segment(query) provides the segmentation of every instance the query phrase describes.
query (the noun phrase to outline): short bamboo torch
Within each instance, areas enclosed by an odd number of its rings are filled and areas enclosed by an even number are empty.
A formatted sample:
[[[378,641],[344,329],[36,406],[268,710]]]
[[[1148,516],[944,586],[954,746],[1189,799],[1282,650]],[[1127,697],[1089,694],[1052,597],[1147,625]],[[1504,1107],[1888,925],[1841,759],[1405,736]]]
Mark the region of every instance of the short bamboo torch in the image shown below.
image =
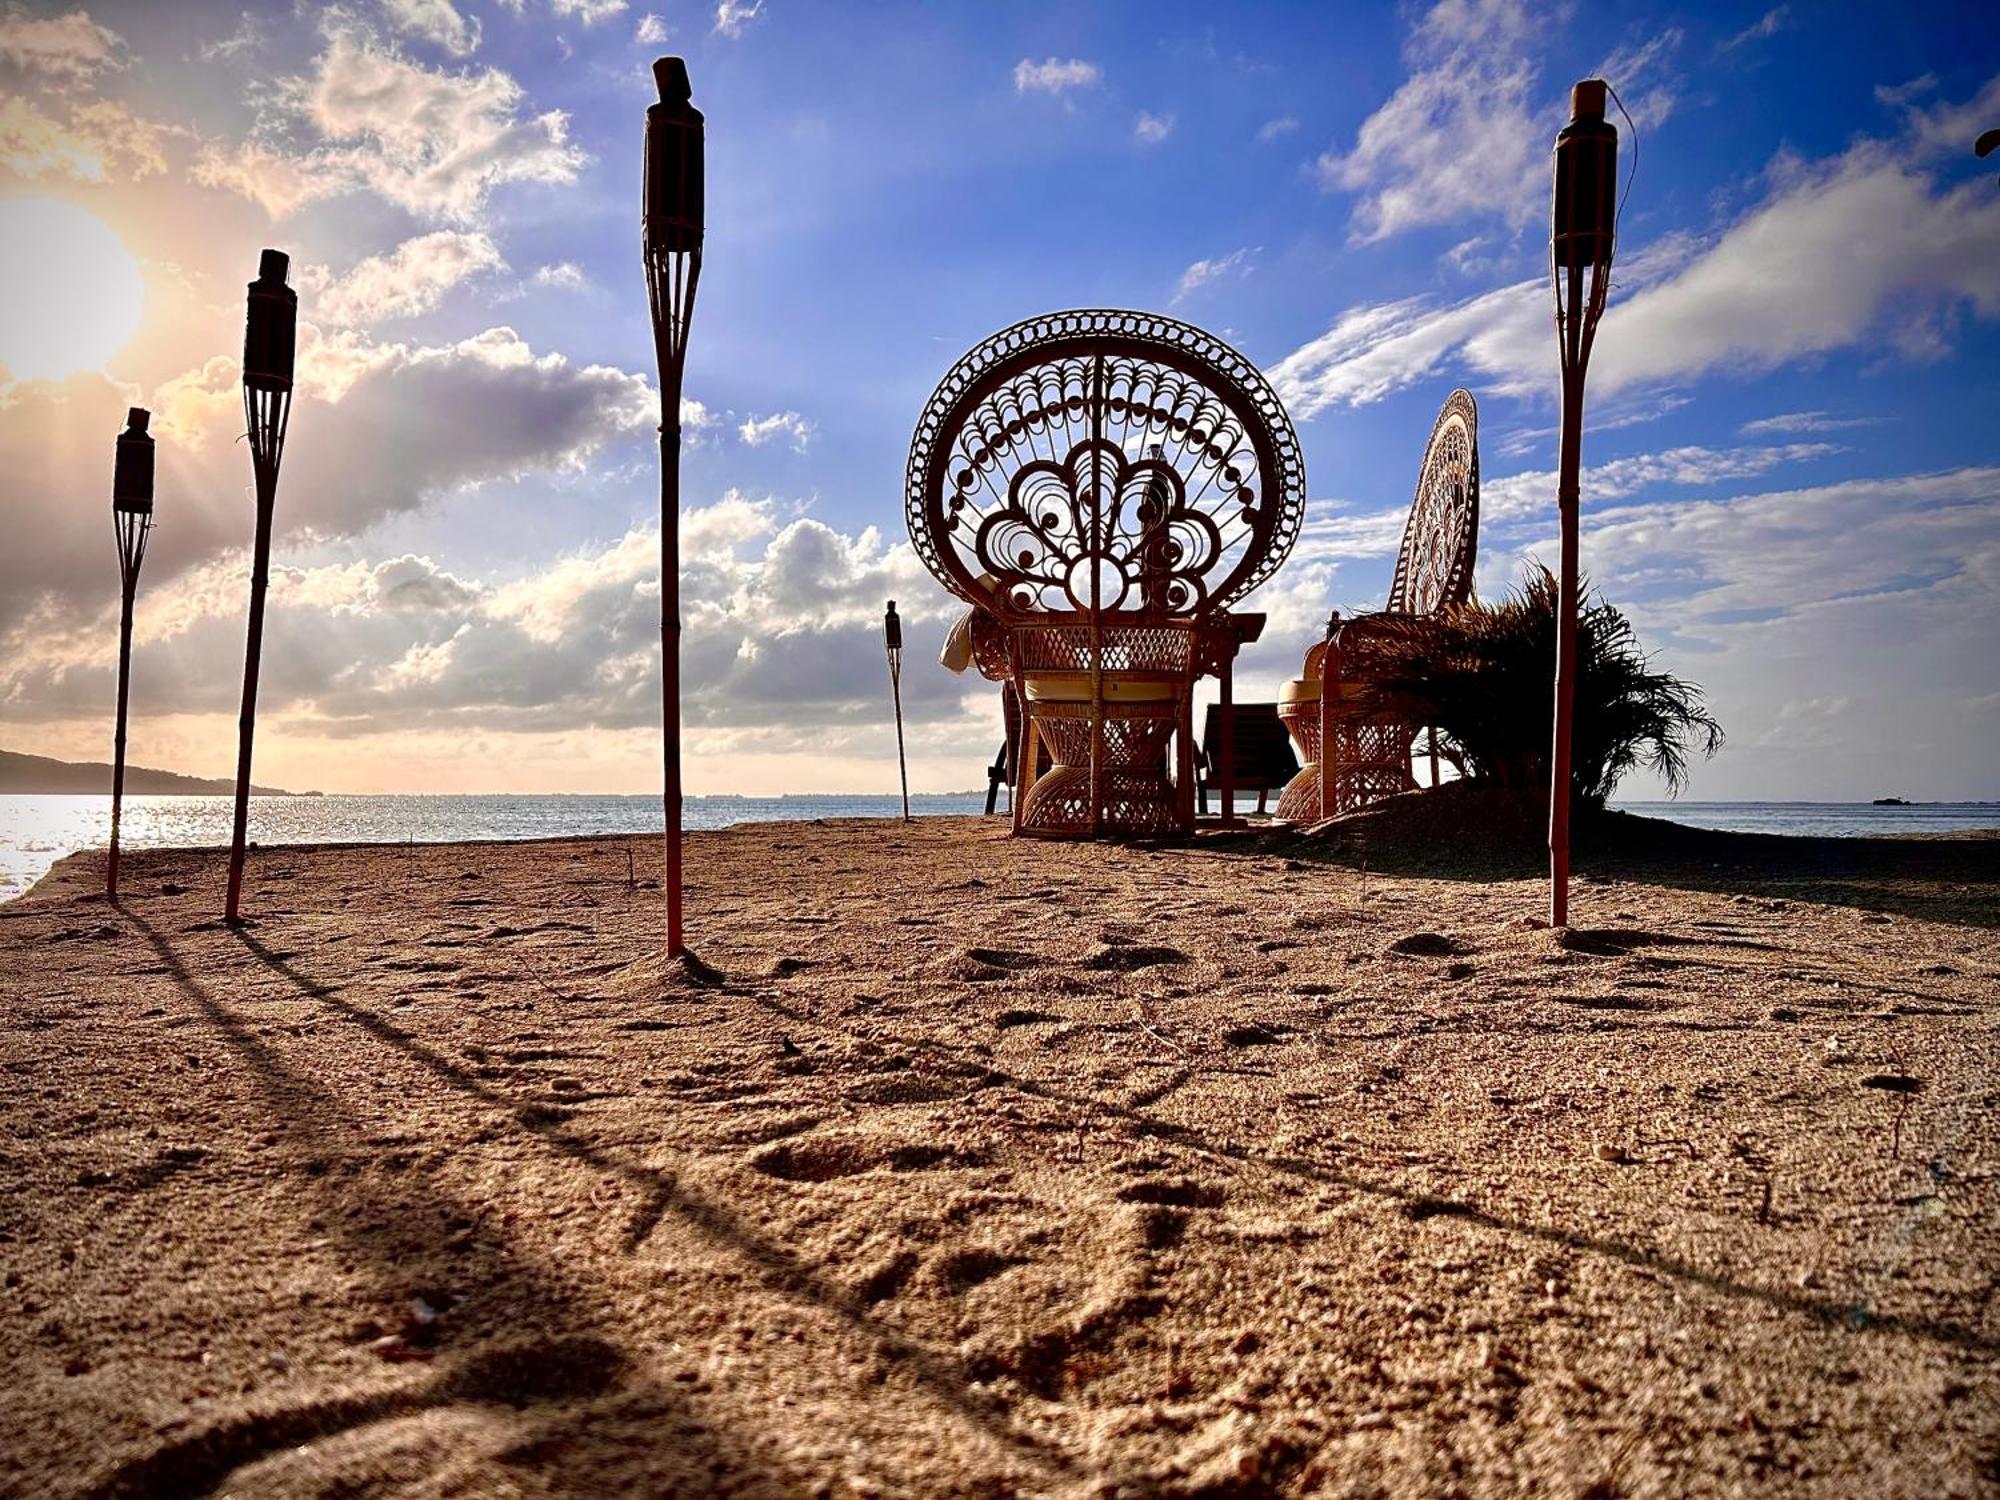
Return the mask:
[[[910,821],[910,813],[902,713],[900,701],[900,676],[903,641],[900,621],[894,601],[889,600],[885,612],[885,640],[896,726],[903,820]]]
[[[1556,139],[1551,246],[1561,378],[1561,415],[1559,481],[1560,563],[1549,824],[1551,886],[1550,923],[1558,929],[1567,925],[1570,869],[1571,773],[1578,618],[1580,463],[1585,377],[1594,337],[1605,303],[1615,242],[1617,131],[1605,118],[1607,84],[1594,78],[1574,85],[1571,120]]]
[[[683,58],[663,56],[652,65],[659,99],[647,108],[643,188],[643,256],[661,385],[661,596],[665,862],[668,955],[675,958],[685,952],[682,907],[682,813],[679,576],[680,403],[689,327],[703,257],[705,128],[703,114],[691,104],[691,86]]]
[[[106,894],[114,901],[118,894],[121,817],[126,755],[130,656],[136,586],[153,522],[155,454],[154,440],[149,432],[150,412],[137,407],[129,409],[127,427],[117,438],[114,464],[113,517],[121,577],[120,643],[115,725],[111,822]]]
[[[226,900],[226,921],[239,923],[251,779],[256,707],[275,495],[287,429],[296,355],[297,293],[287,285],[288,255],[267,248],[262,252],[258,277],[248,285],[242,386],[256,497],[255,528],[231,851]]]

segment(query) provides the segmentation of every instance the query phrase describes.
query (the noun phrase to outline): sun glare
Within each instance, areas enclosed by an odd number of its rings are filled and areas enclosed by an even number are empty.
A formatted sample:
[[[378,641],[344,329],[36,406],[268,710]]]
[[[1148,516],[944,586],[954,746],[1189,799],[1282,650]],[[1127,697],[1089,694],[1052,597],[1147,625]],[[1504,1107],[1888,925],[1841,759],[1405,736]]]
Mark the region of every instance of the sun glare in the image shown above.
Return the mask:
[[[49,198],[0,201],[0,364],[13,380],[54,379],[104,366],[139,330],[145,293],[138,266],[115,232],[97,217],[78,206]]]

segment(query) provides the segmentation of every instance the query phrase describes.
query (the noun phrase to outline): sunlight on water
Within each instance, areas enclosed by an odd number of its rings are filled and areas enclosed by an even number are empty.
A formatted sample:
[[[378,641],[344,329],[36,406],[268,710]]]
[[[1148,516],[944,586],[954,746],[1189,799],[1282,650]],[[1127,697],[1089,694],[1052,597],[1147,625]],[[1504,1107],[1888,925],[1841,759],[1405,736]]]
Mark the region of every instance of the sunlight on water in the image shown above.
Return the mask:
[[[660,832],[662,820],[658,799],[642,796],[330,796],[258,797],[251,804],[249,837],[261,844],[473,841]],[[1615,803],[1627,811],[1704,827],[1781,834],[1844,836],[1959,831],[2000,826],[2000,804],[1982,803],[1878,807],[1866,804],[1643,802]],[[106,796],[0,796],[0,901],[21,895],[60,858],[76,850],[103,847],[109,839],[109,800]],[[133,796],[126,799],[122,838],[125,849],[226,845],[230,832],[231,799],[214,796]],[[725,796],[689,798],[684,806],[687,829],[716,829],[740,822],[897,816],[898,798],[879,795],[801,795],[764,798]],[[983,792],[911,797],[913,814],[972,815],[983,811]]]

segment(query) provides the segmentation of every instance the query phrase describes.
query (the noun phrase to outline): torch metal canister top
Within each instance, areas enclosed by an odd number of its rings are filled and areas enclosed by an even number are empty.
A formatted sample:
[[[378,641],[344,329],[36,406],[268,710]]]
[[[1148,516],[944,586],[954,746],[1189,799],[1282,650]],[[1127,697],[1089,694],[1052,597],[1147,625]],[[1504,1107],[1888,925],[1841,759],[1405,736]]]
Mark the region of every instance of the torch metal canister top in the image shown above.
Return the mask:
[[[262,251],[258,278],[248,285],[243,373],[245,386],[268,391],[289,391],[292,385],[295,365],[297,296],[287,284],[289,257],[283,252],[268,248]]]
[[[148,516],[153,512],[154,498],[155,442],[149,431],[150,414],[146,409],[134,407],[128,410],[128,426],[117,438],[115,454],[113,498],[114,511],[131,515]]]
[[[670,56],[656,59],[653,68],[660,101],[647,109],[644,173],[644,234],[649,249],[674,253],[689,253],[701,247],[704,222],[703,114],[691,104],[691,85],[683,58]]]
[[[1557,134],[1552,223],[1552,252],[1554,264],[1559,269],[1585,268],[1610,261],[1616,220],[1616,189],[1617,129],[1604,118],[1608,86],[1602,79],[1586,79],[1572,87],[1572,120]]]
[[[903,646],[900,620],[896,610],[895,601],[889,600],[885,614],[885,631],[886,649],[890,651],[900,651]]]

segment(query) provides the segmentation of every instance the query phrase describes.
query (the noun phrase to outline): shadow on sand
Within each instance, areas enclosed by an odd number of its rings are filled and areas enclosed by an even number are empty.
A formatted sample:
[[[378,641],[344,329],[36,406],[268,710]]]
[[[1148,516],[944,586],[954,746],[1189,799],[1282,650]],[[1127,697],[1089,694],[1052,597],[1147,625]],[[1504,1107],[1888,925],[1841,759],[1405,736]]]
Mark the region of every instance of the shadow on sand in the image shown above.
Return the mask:
[[[1611,810],[1578,820],[1574,854],[1579,882],[1618,881],[1719,894],[1810,903],[1985,929],[2000,928],[2000,835],[1932,835],[1857,838],[1754,834],[1705,829]],[[1390,798],[1310,830],[1264,830],[1217,837],[1213,846],[1219,851],[1337,864],[1389,875],[1477,882],[1547,878],[1545,803],[1538,797],[1464,789],[1450,783],[1442,789]]]

